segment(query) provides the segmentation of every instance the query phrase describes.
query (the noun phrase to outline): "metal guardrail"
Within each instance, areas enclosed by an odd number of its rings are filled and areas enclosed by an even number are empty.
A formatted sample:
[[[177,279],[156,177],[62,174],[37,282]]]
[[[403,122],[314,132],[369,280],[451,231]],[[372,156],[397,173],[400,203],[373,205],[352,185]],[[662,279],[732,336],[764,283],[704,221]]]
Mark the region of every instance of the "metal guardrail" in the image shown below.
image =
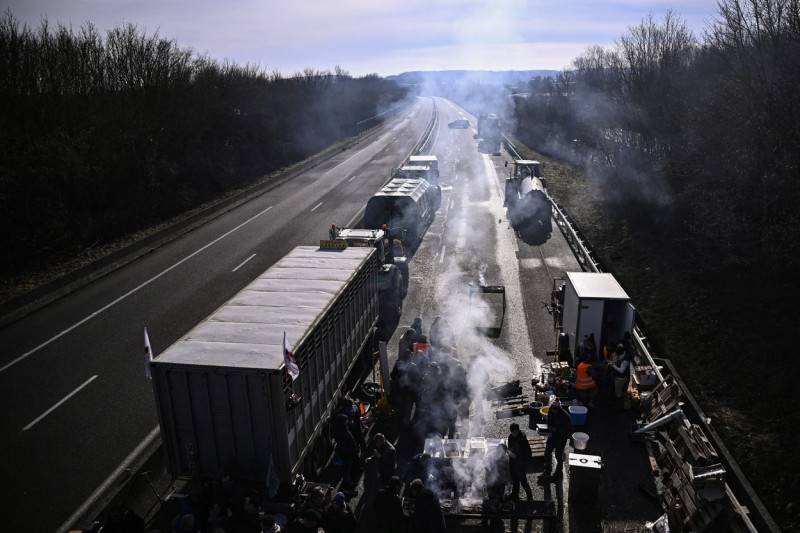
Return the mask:
[[[356,123],[355,128],[355,134],[360,135],[373,128],[382,124],[387,120],[396,116],[407,107],[411,105],[411,101],[408,100],[391,108],[384,112]]]

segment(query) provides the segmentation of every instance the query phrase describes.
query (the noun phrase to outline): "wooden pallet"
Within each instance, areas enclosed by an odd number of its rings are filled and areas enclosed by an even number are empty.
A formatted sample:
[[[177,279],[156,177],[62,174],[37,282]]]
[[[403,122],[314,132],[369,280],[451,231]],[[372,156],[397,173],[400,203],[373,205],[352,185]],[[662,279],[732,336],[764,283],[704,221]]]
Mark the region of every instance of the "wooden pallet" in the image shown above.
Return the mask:
[[[709,501],[703,498],[692,482],[691,469],[688,464],[684,464],[680,468],[676,468],[667,482],[668,488],[665,489],[665,500],[672,512],[676,521],[683,526],[682,531],[691,531],[699,533],[708,529],[723,510],[724,506],[721,501]]]
[[[672,377],[668,376],[665,380],[658,384],[652,391],[645,416],[647,423],[652,422],[666,415],[671,413],[676,409],[681,398],[681,392],[679,387]]]
[[[492,400],[491,403],[494,409],[496,419],[501,419],[524,415],[528,414],[528,401],[526,397],[521,395],[508,397]]]
[[[527,438],[532,451],[532,458],[543,458],[546,444],[547,437],[543,435],[536,434],[528,435]]]

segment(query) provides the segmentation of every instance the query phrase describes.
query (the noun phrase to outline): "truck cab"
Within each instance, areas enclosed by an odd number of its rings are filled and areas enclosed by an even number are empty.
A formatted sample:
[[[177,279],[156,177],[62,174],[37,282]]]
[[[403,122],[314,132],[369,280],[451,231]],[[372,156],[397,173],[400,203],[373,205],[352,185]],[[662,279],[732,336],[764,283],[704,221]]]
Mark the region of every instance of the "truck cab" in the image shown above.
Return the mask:
[[[427,166],[431,169],[438,175],[439,170],[438,165],[438,160],[437,156],[433,155],[413,155],[408,157],[408,165],[418,165]]]
[[[513,170],[510,179],[521,180],[527,177],[536,177],[541,178],[540,171],[541,163],[534,160],[515,160]]]
[[[518,200],[523,190],[527,191],[529,187],[521,187],[524,181],[532,182],[538,179],[543,189],[546,189],[547,185],[545,179],[541,177],[541,169],[542,165],[539,161],[518,159],[513,161],[513,167],[509,172],[505,185],[505,206],[511,205]],[[504,165],[508,167],[508,161]]]
[[[435,156],[411,156],[409,159],[409,164],[399,167],[393,174],[393,178],[412,179],[424,179],[434,188],[435,192],[436,208],[441,204],[441,188],[439,182],[439,178],[438,161]],[[412,158],[419,158],[412,164]],[[431,161],[435,162],[435,166],[431,164]]]
[[[402,246],[396,246],[386,231],[379,229],[336,228],[334,243],[330,246],[341,247],[368,247],[375,248],[381,265],[378,274],[378,286],[380,310],[379,317],[379,322],[384,323],[398,318],[402,311],[403,301],[407,291],[407,266],[406,259],[402,254]]]

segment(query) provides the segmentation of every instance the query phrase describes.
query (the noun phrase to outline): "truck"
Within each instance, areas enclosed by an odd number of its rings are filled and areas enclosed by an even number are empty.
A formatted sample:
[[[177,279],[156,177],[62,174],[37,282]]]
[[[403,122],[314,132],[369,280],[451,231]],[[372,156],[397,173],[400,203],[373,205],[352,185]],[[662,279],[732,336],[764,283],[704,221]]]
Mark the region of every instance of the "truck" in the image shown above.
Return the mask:
[[[150,366],[161,435],[168,471],[174,476],[213,477],[224,471],[242,480],[290,482],[299,474],[310,476],[321,473],[331,452],[328,422],[352,381],[351,372],[363,350],[368,349],[378,318],[378,258],[375,248],[322,249],[315,246],[296,247],[153,360]],[[298,373],[291,372],[295,363]]]
[[[438,185],[439,171],[437,156],[430,154],[426,155],[418,154],[409,156],[407,164],[414,166],[426,166],[430,168],[435,180],[433,183]]]
[[[488,153],[495,155],[500,155],[500,146],[502,139],[501,122],[497,115],[491,113],[489,114],[483,114],[479,115],[477,125],[477,131],[475,138],[479,140],[478,147],[478,152]]]
[[[436,190],[426,179],[418,178],[398,178],[392,179],[379,191],[368,200],[365,210],[363,225],[366,229],[388,229],[392,237],[400,240],[405,250],[414,250],[421,240],[423,235],[434,218],[437,207],[437,195]]]
[[[550,200],[546,190],[546,181],[540,174],[541,165],[538,161],[518,159],[514,161],[513,168],[505,182],[505,196],[504,203],[507,209],[507,214],[512,227],[521,235],[531,242],[544,242],[549,238],[552,232],[552,209]]]
[[[556,290],[562,293],[558,298],[563,302],[563,312],[560,325],[565,341],[564,350],[568,349],[570,354],[577,354],[580,343],[586,340],[593,333],[599,347],[611,342],[620,342],[625,332],[633,332],[635,317],[635,309],[629,297],[611,273],[581,272],[566,272],[565,277],[555,280]]]
[[[387,230],[383,229],[339,228],[332,223],[330,235],[331,239],[320,241],[320,247],[327,248],[340,248],[344,245],[348,247],[367,247],[374,248],[378,255],[378,260],[381,265],[378,275],[378,286],[380,307],[379,318],[379,324],[386,324],[398,319],[402,311],[403,301],[408,291],[408,267],[406,259],[402,251],[402,245],[395,245]]]
[[[441,204],[441,189],[439,179],[438,161],[435,156],[410,156],[409,161],[404,165],[396,169],[393,173],[392,178],[409,179],[425,179],[434,189],[436,197],[436,207],[438,208]]]

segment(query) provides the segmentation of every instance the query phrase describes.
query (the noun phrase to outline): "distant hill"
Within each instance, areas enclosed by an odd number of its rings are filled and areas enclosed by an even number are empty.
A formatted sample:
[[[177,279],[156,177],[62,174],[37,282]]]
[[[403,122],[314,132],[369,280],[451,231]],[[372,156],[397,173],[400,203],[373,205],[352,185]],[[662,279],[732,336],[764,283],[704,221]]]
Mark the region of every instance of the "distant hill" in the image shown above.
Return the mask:
[[[501,84],[513,86],[525,83],[535,77],[554,77],[561,71],[555,70],[494,71],[476,70],[449,70],[445,71],[419,71],[405,72],[398,75],[387,76],[386,79],[395,81],[401,85],[436,85],[461,84],[465,82],[479,82],[489,84]]]

